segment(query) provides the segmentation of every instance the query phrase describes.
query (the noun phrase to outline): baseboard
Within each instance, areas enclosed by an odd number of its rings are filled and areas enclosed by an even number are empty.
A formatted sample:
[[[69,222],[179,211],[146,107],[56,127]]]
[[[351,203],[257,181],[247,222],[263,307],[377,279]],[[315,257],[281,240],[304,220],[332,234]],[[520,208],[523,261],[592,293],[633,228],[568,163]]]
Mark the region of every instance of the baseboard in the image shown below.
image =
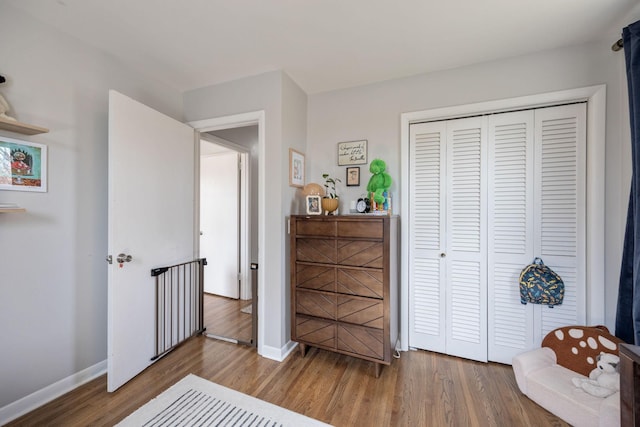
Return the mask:
[[[98,363],[37,391],[5,406],[0,409],[0,425],[3,425],[21,416],[86,383],[105,373],[107,368],[107,359]]]
[[[297,345],[297,343],[292,341],[288,341],[286,345],[280,348],[272,347],[264,345],[262,346],[260,355],[267,358],[280,362],[284,361]]]

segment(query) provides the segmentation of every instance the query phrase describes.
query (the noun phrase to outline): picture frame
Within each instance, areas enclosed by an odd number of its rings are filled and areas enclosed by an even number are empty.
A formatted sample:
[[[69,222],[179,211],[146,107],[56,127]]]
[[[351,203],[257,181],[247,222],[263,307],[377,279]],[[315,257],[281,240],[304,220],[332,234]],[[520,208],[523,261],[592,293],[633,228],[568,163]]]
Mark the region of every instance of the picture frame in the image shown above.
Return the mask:
[[[360,186],[360,167],[347,167],[346,170],[346,185],[349,186]]]
[[[289,185],[293,187],[304,187],[305,181],[305,158],[304,154],[293,149],[289,147]]]
[[[47,145],[35,143],[0,136],[0,190],[4,190],[38,192],[47,192]]]
[[[367,140],[360,140],[356,141],[347,141],[338,143],[338,165],[343,166],[365,164],[367,163]]]
[[[307,195],[306,198],[306,211],[308,215],[322,215],[322,209],[321,196],[317,195]]]

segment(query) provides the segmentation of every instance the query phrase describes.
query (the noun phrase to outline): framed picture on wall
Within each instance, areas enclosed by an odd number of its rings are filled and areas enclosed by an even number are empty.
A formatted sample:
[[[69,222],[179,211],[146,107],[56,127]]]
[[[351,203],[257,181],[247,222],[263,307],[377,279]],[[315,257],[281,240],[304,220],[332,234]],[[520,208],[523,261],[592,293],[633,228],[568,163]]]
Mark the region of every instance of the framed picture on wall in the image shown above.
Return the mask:
[[[295,150],[290,148],[289,151],[289,185],[295,187],[303,187],[305,182],[305,155]]]
[[[33,192],[47,192],[47,146],[42,144],[33,143],[0,136],[0,190],[30,191]]]
[[[306,211],[308,215],[320,215],[322,212],[321,201],[321,197],[318,195],[307,195],[306,198]]]
[[[338,166],[365,164],[367,163],[367,140],[360,140],[358,141],[338,142]]]
[[[360,184],[360,167],[347,167],[346,170],[346,182],[347,186],[359,186]]]

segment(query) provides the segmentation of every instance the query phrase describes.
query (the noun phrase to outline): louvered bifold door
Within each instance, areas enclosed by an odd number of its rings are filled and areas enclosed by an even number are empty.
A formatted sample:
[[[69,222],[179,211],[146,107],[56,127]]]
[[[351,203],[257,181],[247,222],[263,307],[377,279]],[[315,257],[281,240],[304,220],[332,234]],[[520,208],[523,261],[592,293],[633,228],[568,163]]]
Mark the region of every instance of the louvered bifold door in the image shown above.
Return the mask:
[[[534,218],[533,204],[534,191],[534,110],[499,114],[489,116],[488,127],[488,294],[488,335],[488,360],[510,364],[513,356],[531,347],[533,340],[533,305],[521,305],[519,291],[519,275],[524,266],[532,262],[534,255],[533,222]]]
[[[445,261],[446,268],[444,286],[446,297],[446,353],[452,355],[482,361],[487,361],[487,223],[486,128],[487,117],[466,118],[447,121],[446,204],[446,247],[441,255]]]
[[[586,209],[586,103],[538,109],[535,113],[535,164],[534,229],[535,255],[541,257],[543,261],[561,276],[565,285],[565,292],[563,304],[552,308],[537,305],[534,314],[534,346],[538,346],[545,335],[557,327],[575,324],[584,324],[586,320],[586,287],[585,283],[586,235],[585,213]]]
[[[445,176],[446,122],[435,122],[410,125],[410,166],[409,235],[409,336],[410,346],[445,353],[445,294],[441,286],[444,281],[444,259],[440,257],[444,247],[444,228],[445,210],[443,189]]]

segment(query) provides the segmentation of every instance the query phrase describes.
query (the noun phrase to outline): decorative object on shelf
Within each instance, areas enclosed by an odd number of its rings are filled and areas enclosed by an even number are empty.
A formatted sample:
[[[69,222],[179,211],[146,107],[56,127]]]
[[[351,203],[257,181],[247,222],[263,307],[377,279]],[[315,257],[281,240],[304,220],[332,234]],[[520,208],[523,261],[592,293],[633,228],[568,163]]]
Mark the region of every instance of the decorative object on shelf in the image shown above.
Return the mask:
[[[5,113],[10,110],[10,108],[8,103],[0,93],[0,129],[28,135],[33,135],[43,133],[47,133],[49,130],[45,128],[20,122]],[[4,83],[6,80],[5,76],[0,75],[0,84]]]
[[[326,190],[326,192],[325,197],[335,199],[339,198],[337,194],[336,187],[336,183],[342,181],[338,178],[333,178],[328,174],[326,173],[321,176],[325,179],[325,183],[324,186]]]
[[[322,207],[325,213],[325,215],[333,215],[336,210],[338,209],[339,205],[339,198],[333,199],[325,197],[323,198],[322,199]]]
[[[338,166],[365,164],[367,163],[367,140],[361,140],[357,141],[351,141],[338,143]]]
[[[385,201],[385,197],[383,193],[388,191],[392,183],[392,180],[389,174],[385,172],[386,170],[386,163],[380,159],[374,159],[371,163],[369,169],[372,175],[367,186],[367,190],[369,193],[373,193],[372,200],[379,205],[383,205]]]
[[[339,198],[336,191],[336,183],[342,181],[338,178],[333,178],[328,174],[326,173],[322,175],[325,180],[325,185],[326,193],[322,200],[322,207],[325,212],[325,215],[329,215],[338,209],[339,203]]]
[[[9,115],[5,113],[10,110],[9,104],[8,103],[4,97],[0,94],[0,118],[11,121],[18,121],[13,117],[9,116]]]
[[[317,195],[323,197],[325,194],[324,188],[322,185],[315,183],[310,183],[305,185],[302,191],[305,196],[312,195]]]
[[[358,167],[347,167],[346,170],[346,182],[347,186],[359,186],[360,184],[360,168]]]
[[[306,198],[306,211],[308,215],[318,215],[322,214],[321,205],[322,207],[321,196],[317,195],[307,195]]]
[[[8,190],[42,192],[47,192],[47,147],[42,144],[33,143],[4,137],[0,137],[0,190]]]
[[[4,97],[0,93],[0,118],[11,121],[16,121],[16,119],[6,114],[10,109],[10,107],[8,103]],[[6,81],[5,77],[0,75],[0,84],[4,83]]]
[[[304,187],[305,177],[305,158],[304,154],[290,148],[289,151],[289,185],[295,187]]]
[[[366,198],[360,198],[357,200],[356,207],[357,212],[362,213],[366,213],[370,212],[371,206],[371,204],[369,198],[364,197]]]

